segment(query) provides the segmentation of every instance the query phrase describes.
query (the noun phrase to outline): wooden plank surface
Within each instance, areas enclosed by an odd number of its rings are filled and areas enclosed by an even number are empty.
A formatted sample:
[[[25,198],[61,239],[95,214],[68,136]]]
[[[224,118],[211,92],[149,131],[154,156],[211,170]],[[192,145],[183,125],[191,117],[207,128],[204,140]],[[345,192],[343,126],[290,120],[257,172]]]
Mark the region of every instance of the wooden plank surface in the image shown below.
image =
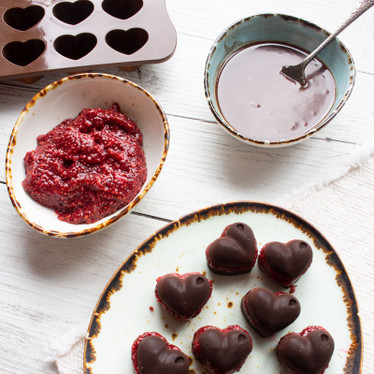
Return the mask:
[[[87,322],[98,298],[107,281],[132,250],[169,220],[175,219],[193,210],[213,204],[241,199],[274,202],[282,196],[320,176],[323,169],[337,164],[344,157],[353,153],[359,145],[374,137],[374,34],[373,9],[342,33],[341,39],[352,53],[358,70],[356,84],[351,98],[331,124],[307,141],[293,147],[274,150],[258,149],[239,142],[224,132],[215,122],[204,97],[203,74],[206,57],[213,42],[225,27],[239,19],[253,14],[273,12],[289,14],[309,20],[332,32],[357,5],[357,1],[347,0],[328,2],[320,0],[301,1],[291,0],[234,1],[214,0],[191,0],[187,3],[177,0],[167,0],[167,6],[178,33],[178,47],[172,59],[160,65],[145,66],[132,73],[125,73],[116,69],[106,71],[132,80],[151,92],[163,106],[169,118],[171,130],[171,146],[164,170],[147,196],[132,213],[115,225],[95,235],[75,240],[58,240],[46,237],[33,231],[23,223],[12,207],[6,191],[4,168],[0,169],[0,214],[2,221],[0,228],[0,350],[0,373],[54,374],[55,368],[44,362],[44,349],[50,342],[76,324]],[[0,163],[4,164],[6,146],[13,126],[22,108],[40,89],[64,75],[51,73],[30,86],[14,80],[0,83]]]

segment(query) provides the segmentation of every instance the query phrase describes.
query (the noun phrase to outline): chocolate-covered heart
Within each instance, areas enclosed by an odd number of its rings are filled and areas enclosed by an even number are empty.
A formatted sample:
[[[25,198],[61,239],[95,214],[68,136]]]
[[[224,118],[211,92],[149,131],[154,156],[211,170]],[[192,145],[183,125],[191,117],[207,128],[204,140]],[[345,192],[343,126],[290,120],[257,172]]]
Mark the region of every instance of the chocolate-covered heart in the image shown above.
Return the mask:
[[[31,28],[40,22],[43,18],[45,14],[44,8],[40,6],[36,5],[32,5],[25,8],[11,8],[7,10],[4,14],[3,18],[6,24],[17,30],[21,31],[25,31]]]
[[[259,257],[259,267],[275,281],[281,285],[289,287],[303,275],[309,267],[312,261],[313,253],[309,244],[302,240],[292,240],[284,244],[280,242],[271,242],[266,244],[261,250]]]
[[[143,0],[104,0],[102,3],[102,7],[104,11],[114,17],[124,20],[129,18],[136,14],[143,6]]]
[[[205,326],[196,331],[193,338],[192,347],[193,354],[200,363],[212,374],[230,374],[240,370],[246,359],[252,350],[253,346],[252,339],[248,332],[237,325],[232,325],[222,330],[213,326]]]
[[[41,56],[45,49],[45,44],[42,40],[36,39],[32,39],[23,43],[18,41],[11,42],[4,46],[2,53],[5,58],[12,63],[21,66],[25,66],[31,63],[36,60]]]
[[[209,245],[206,250],[206,255],[209,268],[216,273],[226,275],[232,275],[245,273],[251,271],[255,263],[257,256],[257,248],[256,241],[252,229],[246,224],[238,222],[230,225],[225,228],[220,238],[217,239],[210,244]]]
[[[145,45],[148,40],[149,36],[147,31],[141,28],[133,28],[128,30],[124,30],[118,29],[108,32],[105,38],[106,42],[110,47],[119,52],[127,55],[131,55],[139,50]]]
[[[56,51],[65,57],[70,59],[77,60],[85,56],[93,50],[97,43],[97,39],[93,34],[87,33],[82,33],[75,36],[73,35],[63,35],[57,38],[54,43],[54,47]]]
[[[90,16],[94,9],[94,6],[92,2],[88,0],[77,0],[79,1],[72,2],[64,1],[59,3],[54,6],[53,11],[54,16],[61,21],[68,24],[75,25],[81,22]]]
[[[286,367],[294,373],[301,374],[322,374],[330,362],[334,349],[334,341],[331,335],[326,330],[319,326],[309,326],[300,333],[290,333],[283,337],[278,344],[277,349],[277,356],[282,365]]]
[[[157,279],[157,284],[155,290],[155,292],[157,299],[164,308],[172,315],[179,320],[186,321],[198,315],[210,296],[212,291],[212,282],[200,273],[189,273],[181,275],[175,273],[171,274],[168,274]]]
[[[189,369],[189,358],[177,347],[168,343],[166,339],[161,335],[155,332],[148,332],[139,336],[134,342],[132,348],[132,359],[134,368],[137,374],[187,374]]]
[[[273,335],[286,327],[296,320],[300,313],[300,306],[299,302],[295,296],[282,292],[274,293],[270,290],[265,288],[258,287],[251,290],[242,298],[241,309],[244,316],[251,325],[261,336],[266,337]]]

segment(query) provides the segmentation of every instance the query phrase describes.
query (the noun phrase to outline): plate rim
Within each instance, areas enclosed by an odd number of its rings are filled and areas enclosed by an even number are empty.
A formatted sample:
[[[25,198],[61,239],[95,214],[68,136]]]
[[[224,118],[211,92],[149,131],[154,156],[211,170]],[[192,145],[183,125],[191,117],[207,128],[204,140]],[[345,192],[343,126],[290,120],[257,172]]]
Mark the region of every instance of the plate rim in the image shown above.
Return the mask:
[[[363,341],[361,323],[358,304],[352,284],[344,265],[335,249],[319,230],[299,215],[279,206],[267,203],[247,200],[238,200],[210,206],[193,211],[175,220],[171,221],[145,239],[120,265],[109,280],[100,295],[92,313],[85,338],[83,361],[83,374],[94,374],[87,365],[95,361],[96,357],[95,349],[91,344],[91,339],[99,335],[101,328],[98,318],[110,309],[110,302],[106,301],[106,296],[118,291],[123,287],[120,277],[122,273],[130,273],[135,270],[138,258],[152,250],[157,242],[173,233],[181,227],[206,220],[215,216],[228,215],[232,213],[241,214],[246,212],[263,213],[271,213],[277,218],[285,220],[299,229],[312,239],[316,248],[323,251],[326,255],[326,263],[335,270],[336,274],[335,278],[337,285],[341,288],[344,295],[343,300],[347,310],[347,318],[351,341],[344,369],[344,374],[362,374],[363,350]]]

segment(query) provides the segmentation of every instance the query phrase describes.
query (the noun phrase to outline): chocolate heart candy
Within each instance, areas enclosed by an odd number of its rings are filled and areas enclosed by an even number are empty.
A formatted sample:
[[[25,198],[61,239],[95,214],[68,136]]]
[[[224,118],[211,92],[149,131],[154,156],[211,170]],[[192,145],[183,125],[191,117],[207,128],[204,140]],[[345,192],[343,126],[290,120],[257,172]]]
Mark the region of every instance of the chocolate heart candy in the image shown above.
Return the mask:
[[[259,287],[251,290],[242,298],[241,309],[244,316],[254,329],[258,333],[263,337],[267,337],[272,335],[286,327],[296,320],[300,313],[300,305],[295,296],[281,292],[275,294],[269,289]]]
[[[189,273],[181,275],[175,273],[166,275],[157,279],[157,283],[155,291],[157,299],[166,310],[176,318],[183,321],[186,321],[198,315],[210,296],[212,291],[212,282],[200,273]]]
[[[301,240],[291,240],[285,244],[278,242],[271,242],[266,244],[262,249],[259,256],[259,267],[275,281],[281,285],[289,287],[303,275],[309,267],[312,261],[313,253],[309,244]]]
[[[243,223],[235,223],[226,227],[222,233],[221,237],[212,242],[206,249],[206,255],[209,268],[216,273],[226,275],[232,275],[245,273],[251,271],[255,263],[257,256],[257,247],[255,238],[253,232],[249,226]]]
[[[232,325],[222,330],[213,326],[205,326],[196,331],[193,338],[192,347],[193,354],[200,363],[212,374],[230,374],[240,370],[246,359],[252,350],[253,346],[252,339],[248,332],[237,325]]]
[[[189,358],[177,347],[168,343],[166,339],[161,335],[155,332],[147,332],[137,338],[134,342],[132,348],[132,359],[135,370],[137,374],[187,374],[189,369]]]
[[[280,362],[294,373],[303,374],[321,374],[325,370],[329,363],[334,350],[334,341],[331,335],[326,330],[319,326],[309,326],[300,333],[290,333],[283,337],[278,344],[277,349],[277,355]]]

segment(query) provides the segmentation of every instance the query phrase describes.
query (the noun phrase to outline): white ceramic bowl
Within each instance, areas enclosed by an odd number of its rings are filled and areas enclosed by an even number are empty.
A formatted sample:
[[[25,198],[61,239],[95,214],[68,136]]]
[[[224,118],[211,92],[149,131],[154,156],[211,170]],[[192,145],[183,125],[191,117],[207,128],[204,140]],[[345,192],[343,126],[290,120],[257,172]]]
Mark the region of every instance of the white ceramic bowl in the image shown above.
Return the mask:
[[[146,91],[134,83],[115,76],[110,75],[89,73],[76,75],[64,78],[51,84],[39,92],[26,106],[20,115],[15,125],[10,138],[6,156],[6,181],[10,198],[17,211],[24,220],[35,229],[44,234],[59,237],[74,237],[92,233],[111,224],[129,212],[144,196],[153,184],[161,171],[167,155],[169,144],[169,127],[165,113],[155,99]],[[23,160],[27,152],[37,148],[37,136],[46,133],[67,118],[75,118],[83,108],[109,108],[113,103],[119,103],[121,111],[135,121],[143,134],[143,148],[145,153],[148,173],[146,182],[133,201],[111,215],[91,224],[72,224],[59,220],[56,213],[51,209],[42,206],[33,200],[23,189],[22,182],[25,177],[25,172]]]

